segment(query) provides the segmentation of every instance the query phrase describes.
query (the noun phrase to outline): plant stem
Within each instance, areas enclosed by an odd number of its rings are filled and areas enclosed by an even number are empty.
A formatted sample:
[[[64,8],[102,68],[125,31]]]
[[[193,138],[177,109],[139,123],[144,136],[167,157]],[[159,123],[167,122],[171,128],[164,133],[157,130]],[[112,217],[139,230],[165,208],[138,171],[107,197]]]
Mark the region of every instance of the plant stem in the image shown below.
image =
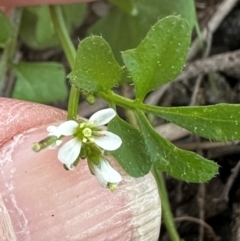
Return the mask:
[[[60,6],[51,6],[53,5],[49,6],[51,17],[56,33],[57,34],[63,49],[66,56],[71,69],[73,69],[75,60],[76,52],[75,47],[74,47],[70,38],[67,30],[66,27]]]
[[[71,69],[75,68],[74,67],[76,52],[75,48],[69,36],[64,20],[60,6],[49,6],[51,17],[54,27],[59,39]],[[78,88],[77,88],[73,85],[71,85],[71,87],[68,104],[68,114],[67,119],[75,119],[77,115],[78,111],[78,105],[80,96],[80,92]]]
[[[102,92],[98,92],[97,95],[102,98],[108,102],[112,102],[115,104],[128,109],[135,110],[137,110],[136,109],[155,114],[157,113],[160,114],[160,112],[164,113],[168,113],[168,112],[170,109],[172,113],[172,107],[165,107],[149,105],[139,102],[136,100],[132,100],[125,97],[119,95],[111,91],[106,91]]]
[[[2,55],[0,57],[0,82],[3,80],[7,70],[8,70],[8,68],[14,61],[14,59],[16,51],[16,46],[19,30],[20,25],[21,21],[22,14],[22,10],[21,8],[17,8],[13,10],[10,16],[10,21],[12,25],[13,29],[13,32],[11,37],[8,42],[4,48]]]
[[[105,92],[100,92],[96,93],[97,95],[108,102],[113,102],[113,103],[118,105],[129,109],[133,109],[134,110],[136,106],[136,104],[139,104],[134,100],[132,100],[119,95],[114,93],[115,92],[109,91],[103,91]]]
[[[68,106],[68,114],[67,118],[68,120],[72,119],[76,119],[78,112],[78,107],[80,95],[79,89],[78,89],[74,86],[72,85],[70,90]]]
[[[165,225],[171,240],[174,241],[180,241],[180,238],[175,225],[172,212],[170,206],[169,202],[168,195],[162,173],[156,170],[157,169],[153,166],[152,170],[152,174],[154,175],[155,180],[156,180],[160,196],[162,205],[162,212],[164,223]]]

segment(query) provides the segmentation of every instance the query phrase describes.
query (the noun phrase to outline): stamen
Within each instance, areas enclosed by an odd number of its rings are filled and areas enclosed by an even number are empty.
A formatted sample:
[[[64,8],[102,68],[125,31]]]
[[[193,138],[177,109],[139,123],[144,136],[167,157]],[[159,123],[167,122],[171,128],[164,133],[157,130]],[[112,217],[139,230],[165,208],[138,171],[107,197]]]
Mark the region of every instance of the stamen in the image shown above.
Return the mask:
[[[82,123],[78,126],[81,128],[82,128],[87,124],[83,123]]]
[[[85,128],[82,132],[85,137],[89,137],[92,136],[92,130],[89,128]]]

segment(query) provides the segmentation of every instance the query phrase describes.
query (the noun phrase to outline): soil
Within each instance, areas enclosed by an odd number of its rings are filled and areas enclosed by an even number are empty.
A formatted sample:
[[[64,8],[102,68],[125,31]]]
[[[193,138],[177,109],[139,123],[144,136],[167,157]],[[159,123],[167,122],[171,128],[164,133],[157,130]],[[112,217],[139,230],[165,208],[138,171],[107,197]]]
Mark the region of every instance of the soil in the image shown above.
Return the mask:
[[[213,160],[220,165],[220,173],[208,183],[202,184],[192,184],[179,181],[169,176],[165,175],[166,182],[169,193],[169,197],[173,213],[176,218],[176,223],[178,231],[182,239],[186,241],[236,241],[240,240],[240,176],[239,172],[240,160],[240,149],[239,142],[223,143],[214,144],[208,140],[188,134],[181,138],[174,138],[174,144],[188,150],[192,150],[197,152],[205,157]],[[165,106],[204,105],[222,103],[240,103],[240,75],[239,71],[240,59],[240,55],[234,55],[240,48],[240,5],[236,4],[220,24],[216,31],[212,35],[212,40],[209,53],[204,57],[201,53],[197,53],[188,65],[197,60],[204,62],[205,58],[210,58],[214,55],[229,54],[226,62],[223,57],[222,67],[216,66],[213,70],[203,71],[191,77],[176,81],[172,83],[162,92],[157,92],[151,93],[149,97],[156,97],[155,104]],[[40,51],[31,50],[23,44],[19,42],[19,50],[23,54],[25,61],[48,60],[55,60],[60,61],[67,66],[65,58],[59,49]],[[215,0],[196,0],[198,18],[201,29],[207,26],[211,18],[216,13],[218,5],[227,1]],[[93,10],[94,3],[89,4],[89,14],[84,23],[77,31],[76,35],[84,36],[84,33],[90,24],[96,21],[98,17]],[[81,114],[87,117],[97,110],[105,106],[105,102],[99,101],[95,106],[90,106],[84,102],[81,108]],[[161,227],[161,234],[159,240],[164,241],[169,240],[163,223]],[[133,97],[133,93],[131,88],[125,86],[117,90]],[[66,109],[68,103],[50,103],[53,105],[60,108]],[[229,58],[235,58],[238,63],[233,66],[229,66]],[[158,126],[166,123],[164,120],[154,119],[154,123]],[[197,86],[196,81],[201,74],[201,80]]]

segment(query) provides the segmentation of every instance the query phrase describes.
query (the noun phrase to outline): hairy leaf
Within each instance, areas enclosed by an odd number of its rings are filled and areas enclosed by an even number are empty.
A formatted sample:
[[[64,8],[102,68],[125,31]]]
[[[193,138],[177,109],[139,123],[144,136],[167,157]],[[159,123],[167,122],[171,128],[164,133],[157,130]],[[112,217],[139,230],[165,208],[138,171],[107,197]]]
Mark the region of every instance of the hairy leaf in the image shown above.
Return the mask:
[[[151,165],[151,159],[148,153],[144,142],[143,137],[139,131],[118,117],[117,117],[108,124],[108,130],[109,130],[121,137],[122,141],[121,147],[113,152],[112,152],[114,156],[118,161],[122,167],[126,170],[128,174],[134,177],[138,177],[142,176],[146,174],[150,171]]]
[[[89,92],[92,92],[100,90],[108,90],[117,84],[120,78],[121,74],[121,68],[116,61],[114,57],[110,47],[106,41],[102,37],[96,36],[92,36],[86,38],[80,42],[77,51],[76,59],[74,67],[72,71],[69,76],[70,79],[76,86]]]
[[[213,177],[218,173],[218,165],[212,161],[206,159],[193,152],[183,150],[178,148],[170,142],[165,139],[155,132],[155,131],[149,123],[143,113],[139,112],[138,111],[137,115],[141,129],[141,132],[143,136],[148,149],[148,151],[151,156],[153,164],[160,170],[166,172],[170,175],[178,179],[189,182],[201,183],[209,180]]]

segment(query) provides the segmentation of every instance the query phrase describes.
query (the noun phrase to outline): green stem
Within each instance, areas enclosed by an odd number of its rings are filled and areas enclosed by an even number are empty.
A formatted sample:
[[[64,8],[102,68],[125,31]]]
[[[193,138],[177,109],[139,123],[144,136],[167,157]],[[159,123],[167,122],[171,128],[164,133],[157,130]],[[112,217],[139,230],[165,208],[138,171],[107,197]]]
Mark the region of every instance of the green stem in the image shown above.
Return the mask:
[[[3,79],[8,68],[14,61],[14,57],[16,52],[16,46],[19,30],[20,25],[21,21],[22,13],[22,9],[20,8],[15,8],[10,16],[10,20],[12,24],[13,28],[13,32],[11,38],[8,42],[4,48],[2,55],[0,59],[0,81]]]
[[[133,111],[128,109],[126,109],[125,112],[126,118],[128,122],[129,123],[137,129],[139,130],[140,129],[139,126],[138,121]]]
[[[137,110],[136,109],[155,114],[157,113],[159,114],[160,112],[165,113],[169,111],[171,109],[172,111],[172,107],[163,107],[159,106],[148,105],[140,102],[136,100],[132,100],[119,95],[111,91],[106,91],[102,92],[98,92],[97,95],[108,102],[112,102],[117,105],[121,106],[128,109],[135,110]]]
[[[68,113],[67,118],[68,120],[72,119],[76,119],[78,111],[78,107],[80,95],[79,89],[78,89],[74,86],[72,85],[70,90],[68,106]]]
[[[134,110],[137,104],[139,103],[134,100],[131,100],[129,99],[114,93],[115,92],[109,91],[103,91],[105,92],[100,92],[96,93],[97,95],[108,102],[113,102],[113,103],[118,105],[129,109],[133,109]]]
[[[68,61],[71,68],[72,69],[73,69],[75,60],[76,52],[74,45],[73,45],[68,33],[62,13],[61,8],[60,6],[49,6],[51,17],[56,33],[57,34],[61,44],[66,56]]]
[[[180,238],[175,225],[173,215],[170,206],[169,202],[168,195],[163,177],[162,173],[158,172],[154,166],[152,169],[152,173],[157,183],[158,188],[161,200],[162,206],[162,212],[164,223],[168,232],[169,236],[172,241],[180,241]]]
[[[199,40],[201,47],[202,50],[204,50],[204,42],[200,28],[197,16],[196,8],[197,9],[194,4],[193,2],[194,7],[193,5],[194,16],[195,22],[194,26]]]
[[[69,64],[72,70],[74,67],[75,59],[76,55],[76,51],[74,46],[69,36],[64,20],[60,6],[49,6],[51,16],[54,27],[55,30],[57,34],[63,49],[66,56]],[[77,115],[78,111],[78,106],[80,95],[80,90],[73,85],[72,84],[69,97],[68,108],[68,114],[67,119],[75,119]]]
[[[126,108],[134,111],[139,110],[146,112],[151,113],[160,117],[167,119],[167,114],[179,113],[177,114],[180,115],[182,114],[180,113],[179,109],[183,110],[184,109],[192,109],[197,108],[195,109],[203,108],[201,109],[210,108],[214,107],[211,105],[203,107],[194,107],[190,106],[182,107],[166,107],[150,105],[145,104],[136,100],[132,100],[121,96],[111,91],[106,91],[102,92],[98,92],[97,95],[108,102],[111,102],[124,108]],[[186,115],[181,115],[183,116],[185,116]]]

